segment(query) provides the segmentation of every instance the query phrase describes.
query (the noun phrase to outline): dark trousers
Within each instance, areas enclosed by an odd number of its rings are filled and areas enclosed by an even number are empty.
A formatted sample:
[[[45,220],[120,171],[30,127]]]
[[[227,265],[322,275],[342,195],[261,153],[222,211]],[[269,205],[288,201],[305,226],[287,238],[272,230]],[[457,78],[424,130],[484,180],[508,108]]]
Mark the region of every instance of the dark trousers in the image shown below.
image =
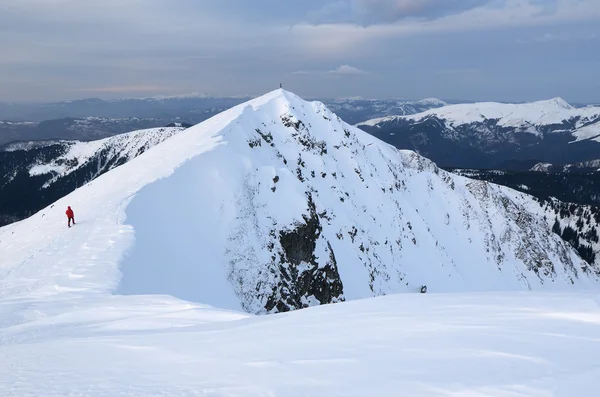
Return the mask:
[[[69,217],[68,220],[68,226],[71,227],[71,220],[73,221],[73,225],[75,225],[75,221],[74,217]]]

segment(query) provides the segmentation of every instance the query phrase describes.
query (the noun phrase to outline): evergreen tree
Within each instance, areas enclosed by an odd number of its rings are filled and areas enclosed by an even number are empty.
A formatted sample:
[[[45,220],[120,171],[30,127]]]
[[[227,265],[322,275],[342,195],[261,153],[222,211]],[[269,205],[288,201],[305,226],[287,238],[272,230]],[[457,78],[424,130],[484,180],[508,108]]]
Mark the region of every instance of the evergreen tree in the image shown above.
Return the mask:
[[[552,231],[559,236],[563,237],[562,236],[562,230],[558,218],[555,218],[555,220],[554,224],[552,228]]]
[[[579,247],[578,235],[576,231],[570,226],[566,226],[562,232],[562,236],[563,240],[564,240],[570,244],[575,248]]]

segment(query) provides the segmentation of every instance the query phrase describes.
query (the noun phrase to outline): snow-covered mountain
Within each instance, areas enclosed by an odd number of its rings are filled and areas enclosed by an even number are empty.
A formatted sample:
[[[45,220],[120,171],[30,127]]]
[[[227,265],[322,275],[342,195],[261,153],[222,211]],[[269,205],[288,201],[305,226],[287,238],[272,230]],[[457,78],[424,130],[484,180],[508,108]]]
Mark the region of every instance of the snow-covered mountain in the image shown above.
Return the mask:
[[[428,98],[416,101],[389,100],[377,99],[351,98],[339,98],[337,99],[321,100],[331,111],[335,113],[345,121],[352,124],[372,119],[395,115],[411,115],[447,105],[447,103],[437,98]]]
[[[542,207],[529,196],[510,189],[449,174],[414,152],[400,151],[343,122],[320,102],[309,103],[286,91],[278,90],[233,108],[175,135],[126,163],[102,175],[29,218],[0,229],[0,248],[3,253],[2,295],[14,298],[34,295],[56,300],[73,293],[73,298],[90,293],[165,294],[218,307],[256,313],[278,312],[310,306],[402,292],[418,293],[425,284],[431,292],[598,288],[599,265],[583,261],[574,249],[551,230]],[[64,210],[68,204],[74,208],[78,225],[67,230]]]
[[[0,226],[24,218],[41,209],[100,175],[128,161],[164,140],[185,129],[184,125],[169,127],[140,130],[100,140],[87,142],[75,141],[46,141],[20,142],[8,145],[0,153]]]
[[[553,166],[553,164],[549,163],[543,163],[541,162],[536,164],[529,170],[537,172],[550,172],[550,170]]]
[[[442,165],[447,166],[482,168],[489,168],[510,160],[528,160],[535,159],[541,162],[560,163],[578,162],[595,159],[600,148],[600,107],[575,108],[559,98],[522,104],[482,103],[450,105],[413,115],[378,118],[358,124],[360,128],[398,147],[415,150]]]

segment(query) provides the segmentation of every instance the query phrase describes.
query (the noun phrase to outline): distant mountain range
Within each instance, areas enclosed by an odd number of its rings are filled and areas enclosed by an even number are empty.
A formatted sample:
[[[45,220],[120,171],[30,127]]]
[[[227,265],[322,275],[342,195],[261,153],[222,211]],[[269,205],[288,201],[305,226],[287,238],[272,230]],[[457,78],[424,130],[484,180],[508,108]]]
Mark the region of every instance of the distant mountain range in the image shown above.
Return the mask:
[[[423,112],[431,109],[443,107],[448,103],[436,98],[430,98],[417,101],[385,100],[379,100],[356,98],[350,98],[346,99],[321,100],[329,108],[340,117],[348,122],[353,124],[379,117],[383,117],[393,115],[409,115]]]
[[[114,119],[95,117],[88,117],[84,118],[70,118],[51,120],[39,122],[12,122],[0,121],[0,151],[4,149],[7,144],[19,142],[59,140],[74,140],[87,141],[96,140],[120,134],[138,130],[178,124],[183,125],[191,125],[184,123],[174,123],[167,119],[145,118],[133,118]]]
[[[360,128],[399,148],[414,150],[444,166],[474,168],[503,168],[508,163],[535,161],[531,166],[538,162],[557,163],[574,163],[597,159],[600,154],[600,107],[589,106],[577,109],[558,97],[551,100],[521,104],[481,103],[450,105],[411,115],[402,115],[379,118],[359,123]]]
[[[197,124],[229,108],[249,99],[244,97],[236,98],[224,98],[190,95],[191,96],[111,100],[90,99],[43,104],[0,104],[0,121],[0,133],[0,146],[13,142],[22,141],[59,139],[76,140],[96,140],[135,130],[163,127],[172,123]],[[427,99],[419,101],[377,100],[357,98],[333,99],[323,101],[338,114],[353,123],[359,122],[378,117],[400,114],[411,114],[446,105],[446,103],[438,99]]]
[[[0,103],[0,120],[19,121],[40,121],[69,118],[83,118],[94,117],[114,119],[140,118],[145,119],[168,119],[174,121],[197,123],[206,119],[205,114],[214,115],[245,100],[245,98],[228,98],[196,96],[183,97],[156,98],[105,100],[95,98],[51,103],[28,104]]]
[[[182,121],[197,123],[204,120],[197,119],[206,114],[214,114],[251,99],[247,97],[213,97],[201,95],[117,99],[115,100],[104,100],[95,98],[51,103],[36,103],[28,104],[0,103],[0,120],[21,121],[41,121],[68,118],[80,118],[95,117],[119,119],[134,118],[148,118],[169,119],[178,118]],[[340,117],[349,114],[352,118],[351,122],[359,122],[378,117],[411,114],[446,105],[444,101],[434,98],[419,100],[369,99],[355,97],[353,98],[312,98],[323,102],[337,112],[341,112]]]
[[[414,150],[446,167],[501,169],[519,171],[528,170],[539,164],[573,164],[586,162],[600,158],[600,107],[590,106],[576,107],[559,98],[529,103],[513,104],[487,102],[454,104],[434,98],[415,101],[345,98],[320,100],[337,115],[398,148]],[[175,123],[194,125],[248,99],[244,97],[234,98],[221,98],[198,95],[111,100],[90,99],[43,104],[0,104],[0,118],[14,121],[0,121],[0,149],[8,143],[59,139],[88,141],[100,139],[135,130],[163,127]]]

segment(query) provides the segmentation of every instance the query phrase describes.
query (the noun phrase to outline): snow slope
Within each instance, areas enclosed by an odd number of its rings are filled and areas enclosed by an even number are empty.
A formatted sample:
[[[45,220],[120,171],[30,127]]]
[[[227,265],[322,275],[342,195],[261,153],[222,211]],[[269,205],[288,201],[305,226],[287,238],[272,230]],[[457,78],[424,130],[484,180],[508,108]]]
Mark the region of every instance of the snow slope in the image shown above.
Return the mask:
[[[99,140],[86,142],[76,141],[54,141],[66,146],[65,152],[50,162],[40,162],[31,166],[28,171],[31,176],[49,174],[54,176],[44,184],[45,188],[57,179],[69,175],[84,166],[94,157],[103,157],[104,161],[100,161],[97,166],[96,174],[99,174],[106,171],[105,167],[112,168],[111,164],[116,161],[120,163],[126,162],[177,133],[183,131],[185,127],[162,127],[135,131]],[[15,151],[15,147],[11,147],[11,151]],[[92,180],[96,175],[92,175]]]
[[[483,397],[597,397],[600,318],[597,295],[529,293],[482,294],[404,294],[318,307],[289,313],[258,317],[223,311],[157,297],[114,297],[62,312],[63,307],[34,301],[21,314],[26,322],[10,324],[15,318],[12,302],[0,303],[0,394],[5,397],[44,396],[138,396],[285,397],[316,396],[345,397],[386,396],[437,397],[462,396]]]
[[[165,294],[218,307],[256,313],[283,311],[320,304],[401,292],[417,292],[424,283],[432,291],[469,291],[551,289],[572,290],[598,287],[598,269],[583,262],[572,248],[551,232],[538,204],[528,196],[509,189],[463,178],[439,170],[434,164],[410,151],[399,151],[342,122],[319,102],[308,103],[286,91],[278,90],[220,114],[180,133],[94,180],[26,220],[0,229],[0,297],[61,299],[65,297],[116,292],[120,294]],[[78,225],[70,230],[65,227],[64,210],[68,204],[74,208]]]

